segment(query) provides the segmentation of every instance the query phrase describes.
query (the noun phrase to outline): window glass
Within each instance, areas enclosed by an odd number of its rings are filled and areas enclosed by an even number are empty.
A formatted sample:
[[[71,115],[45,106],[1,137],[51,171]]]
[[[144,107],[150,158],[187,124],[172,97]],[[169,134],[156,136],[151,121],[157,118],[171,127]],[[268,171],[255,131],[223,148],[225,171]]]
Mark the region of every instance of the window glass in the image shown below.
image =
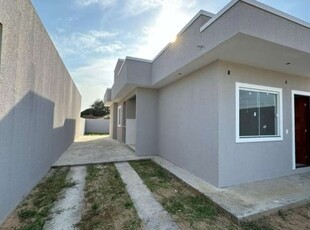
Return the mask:
[[[278,93],[272,92],[267,92],[258,90],[241,88],[239,90],[239,134],[240,138],[245,137],[256,137],[275,136],[279,136],[278,127],[278,112],[279,110],[277,100],[278,102]]]

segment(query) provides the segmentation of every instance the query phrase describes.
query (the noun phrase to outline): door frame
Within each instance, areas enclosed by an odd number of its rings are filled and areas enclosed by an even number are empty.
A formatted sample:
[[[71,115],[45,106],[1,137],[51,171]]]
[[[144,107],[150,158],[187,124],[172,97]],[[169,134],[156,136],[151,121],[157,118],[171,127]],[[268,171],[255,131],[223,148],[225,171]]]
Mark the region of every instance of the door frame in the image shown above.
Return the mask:
[[[306,91],[292,90],[291,102],[292,110],[292,169],[295,170],[296,170],[296,152],[295,141],[295,95],[307,96],[310,97],[310,92]]]

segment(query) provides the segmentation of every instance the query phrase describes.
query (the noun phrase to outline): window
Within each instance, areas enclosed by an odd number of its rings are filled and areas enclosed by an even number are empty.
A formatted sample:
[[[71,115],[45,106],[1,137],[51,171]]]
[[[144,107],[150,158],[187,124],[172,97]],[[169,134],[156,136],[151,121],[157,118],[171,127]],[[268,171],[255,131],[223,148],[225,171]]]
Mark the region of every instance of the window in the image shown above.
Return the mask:
[[[121,126],[122,122],[122,111],[121,106],[118,106],[118,112],[117,119],[118,123],[117,121],[118,126]]]
[[[240,83],[236,83],[236,142],[249,142],[282,140],[282,89],[277,88],[254,85]]]

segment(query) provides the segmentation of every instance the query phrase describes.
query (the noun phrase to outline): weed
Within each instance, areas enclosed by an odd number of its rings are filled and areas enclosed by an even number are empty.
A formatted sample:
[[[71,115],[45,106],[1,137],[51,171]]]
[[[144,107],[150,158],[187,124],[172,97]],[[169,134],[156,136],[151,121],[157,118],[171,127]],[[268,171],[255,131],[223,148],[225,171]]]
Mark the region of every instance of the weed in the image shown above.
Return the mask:
[[[37,211],[36,210],[24,209],[18,212],[18,216],[21,220],[25,220],[26,219],[35,217],[37,215]]]
[[[133,206],[133,205],[132,201],[127,201],[124,205],[125,208],[128,209],[132,208]]]
[[[95,203],[91,205],[91,210],[95,212],[99,209],[99,205],[96,203]]]
[[[286,220],[286,216],[287,216],[283,211],[279,210],[278,213],[278,215],[283,219],[281,220]]]

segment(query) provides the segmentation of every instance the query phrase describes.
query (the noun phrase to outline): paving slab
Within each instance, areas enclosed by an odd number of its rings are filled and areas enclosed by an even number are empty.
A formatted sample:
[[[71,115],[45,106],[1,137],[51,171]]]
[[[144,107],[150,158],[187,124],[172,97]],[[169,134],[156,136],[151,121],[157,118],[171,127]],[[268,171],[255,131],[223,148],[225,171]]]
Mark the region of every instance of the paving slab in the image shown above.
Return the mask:
[[[126,185],[126,188],[133,202],[139,216],[145,225],[145,229],[156,230],[174,230],[179,229],[177,225],[173,222],[169,213],[167,213],[164,209],[155,199],[150,191],[144,184],[142,180],[135,171],[130,165],[129,163],[125,162],[123,163],[115,163],[115,165],[120,174],[123,181]]]
[[[48,221],[44,224],[43,230],[71,230],[76,229],[75,225],[80,221],[83,205],[84,191],[86,171],[86,167],[72,167],[67,177],[77,184],[75,186],[65,189],[60,199],[56,202],[55,206],[51,209],[51,214]]]
[[[218,205],[232,217],[237,222],[250,221],[258,218],[262,216],[277,212],[279,210],[287,209],[297,207],[305,204],[310,203],[310,173],[299,174],[273,179],[224,188],[218,188],[204,181],[185,170],[180,168],[168,161],[160,157],[154,157],[153,160],[160,165],[178,177],[185,182],[205,195]]]
[[[126,145],[110,138],[109,136],[97,135],[91,135],[87,136],[83,136],[79,138],[70,146],[66,152],[62,154],[60,158],[56,161],[53,167],[68,166],[75,166],[91,164],[106,163],[121,162],[133,160],[150,159],[150,156],[142,157],[135,155],[135,152]]]

